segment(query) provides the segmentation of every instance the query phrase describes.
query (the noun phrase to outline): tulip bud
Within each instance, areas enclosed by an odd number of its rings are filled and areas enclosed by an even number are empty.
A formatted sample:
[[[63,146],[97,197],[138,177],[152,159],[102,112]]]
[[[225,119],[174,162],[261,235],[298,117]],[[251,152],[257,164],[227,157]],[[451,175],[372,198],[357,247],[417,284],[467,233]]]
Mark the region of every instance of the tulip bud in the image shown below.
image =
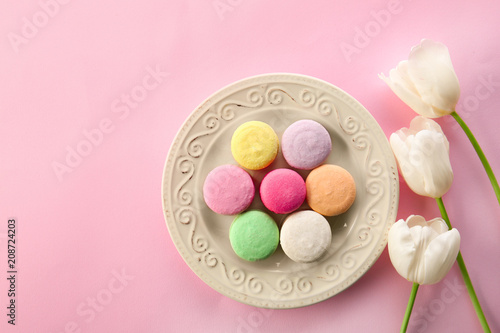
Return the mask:
[[[426,222],[422,216],[410,215],[405,222],[402,218],[391,227],[388,237],[388,248],[391,261],[393,265],[399,274],[408,280],[420,284],[433,284],[438,282],[448,273],[456,259],[459,251],[460,243],[460,234],[456,228],[449,230],[446,224],[441,218],[436,218]]]
[[[449,157],[449,143],[440,126],[432,120],[417,115],[410,123],[410,128],[403,128],[397,131],[390,136],[390,143],[398,163],[401,173],[409,187],[415,192],[420,195],[435,198],[440,198],[448,191],[452,183],[453,177],[453,173]]]
[[[430,118],[435,118],[450,114],[455,111],[455,108],[460,96],[460,89],[458,79],[455,73],[447,47],[441,43],[426,39],[423,39],[420,44],[412,48],[408,59],[399,63],[396,68],[391,70],[388,77],[382,74],[379,75],[400,99],[416,112],[421,115]]]

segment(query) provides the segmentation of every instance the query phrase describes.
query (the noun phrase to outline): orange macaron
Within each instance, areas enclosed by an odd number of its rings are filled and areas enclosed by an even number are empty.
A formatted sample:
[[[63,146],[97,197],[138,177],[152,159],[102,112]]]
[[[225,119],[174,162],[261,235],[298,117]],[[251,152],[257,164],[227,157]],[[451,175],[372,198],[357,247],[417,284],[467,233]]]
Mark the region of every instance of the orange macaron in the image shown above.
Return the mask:
[[[354,179],[350,173],[340,166],[330,164],[326,164],[312,170],[306,179],[307,202],[313,210],[325,216],[335,216],[345,212],[353,205],[356,195],[356,187]]]

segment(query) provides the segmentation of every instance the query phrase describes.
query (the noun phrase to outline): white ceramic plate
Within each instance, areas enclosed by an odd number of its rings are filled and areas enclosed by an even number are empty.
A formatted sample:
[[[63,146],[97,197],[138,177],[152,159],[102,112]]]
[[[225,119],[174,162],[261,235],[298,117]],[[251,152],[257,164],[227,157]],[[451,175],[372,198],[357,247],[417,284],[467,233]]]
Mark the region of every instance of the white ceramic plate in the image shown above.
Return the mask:
[[[349,287],[371,267],[386,246],[388,230],[395,220],[398,205],[399,191],[396,163],[385,135],[375,120],[362,105],[349,95],[329,83],[307,76],[291,74],[268,74],[241,80],[218,91],[201,104],[189,117],[179,131],[171,146],[164,171],[162,189],[164,214],[169,231],[177,249],[190,268],[207,284],[224,295],[250,305],[269,308],[288,308],[306,306],[326,299]],[[221,164],[236,164],[230,151],[230,139],[235,129],[242,123],[252,120],[264,121],[273,127],[280,138],[284,130],[292,123],[301,119],[312,119],[322,124],[332,136],[333,148],[327,163],[340,165],[349,171],[356,181],[357,195],[355,202],[348,212],[336,217],[328,218],[332,228],[332,244],[325,256],[316,263],[300,264],[289,260],[280,248],[269,258],[259,262],[248,262],[241,259],[232,251],[228,235],[233,216],[218,215],[207,207],[203,200],[202,187],[207,173]],[[275,162],[263,171],[249,171],[258,186],[265,173],[275,168],[287,166],[280,152]],[[250,208],[266,210],[257,194]],[[286,215],[271,214],[280,226]],[[298,171],[305,178],[309,171]],[[306,203],[300,209],[308,209]]]

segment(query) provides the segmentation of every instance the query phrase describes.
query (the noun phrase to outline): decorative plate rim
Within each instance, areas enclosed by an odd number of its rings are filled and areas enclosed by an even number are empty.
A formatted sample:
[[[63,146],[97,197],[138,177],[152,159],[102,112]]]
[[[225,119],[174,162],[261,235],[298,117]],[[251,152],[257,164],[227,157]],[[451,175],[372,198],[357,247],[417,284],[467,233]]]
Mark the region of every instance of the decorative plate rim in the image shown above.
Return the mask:
[[[399,193],[399,183],[396,162],[384,133],[374,118],[358,101],[341,89],[323,80],[306,75],[289,73],[270,73],[248,77],[231,83],[216,91],[202,102],[185,120],[171,143],[163,171],[162,182],[162,206],[167,227],[173,242],[182,258],[199,278],[211,287],[226,296],[246,304],[266,308],[294,308],[314,304],[329,298],[345,289],[353,284],[376,262],[386,246],[388,230],[395,221],[398,207]],[[269,84],[280,84],[314,85],[339,98],[344,98],[343,102],[353,108],[362,119],[366,130],[377,139],[377,143],[387,164],[386,169],[388,180],[387,187],[390,191],[388,198],[390,205],[387,209],[387,218],[380,231],[379,240],[375,247],[360,265],[344,279],[342,283],[317,294],[307,295],[303,298],[298,299],[290,298],[281,298],[279,293],[269,297],[256,297],[248,292],[242,292],[241,287],[233,288],[214,279],[200,264],[203,260],[208,267],[221,266],[227,278],[247,285],[251,292],[252,284],[254,288],[262,288],[258,283],[258,276],[252,277],[251,273],[247,275],[234,270],[229,270],[229,263],[227,267],[222,259],[208,252],[196,257],[186,246],[179,231],[178,221],[185,217],[180,215],[176,217],[167,201],[171,193],[172,184],[167,183],[176,167],[177,150],[182,143],[183,135],[187,135],[192,128],[210,109],[220,102],[219,98],[227,97],[243,89],[264,83]],[[348,126],[354,126],[351,119],[345,118],[343,125],[353,133],[357,133]],[[218,115],[222,119],[231,115],[220,108]],[[352,135],[353,144],[370,144],[363,141],[358,136],[357,143]],[[299,288],[301,278],[297,278],[292,282]],[[308,104],[315,97],[312,95],[303,100]],[[340,127],[342,127],[341,117],[335,109]],[[371,150],[371,145],[366,157],[367,165],[370,156]],[[252,102],[253,97],[248,93],[248,99]],[[189,225],[191,221],[187,220],[183,225]],[[369,237],[360,233],[357,237]],[[240,274],[244,274],[242,283]],[[212,125],[207,122],[207,129]],[[305,289],[309,286],[306,280]],[[372,166],[377,169],[382,166]]]

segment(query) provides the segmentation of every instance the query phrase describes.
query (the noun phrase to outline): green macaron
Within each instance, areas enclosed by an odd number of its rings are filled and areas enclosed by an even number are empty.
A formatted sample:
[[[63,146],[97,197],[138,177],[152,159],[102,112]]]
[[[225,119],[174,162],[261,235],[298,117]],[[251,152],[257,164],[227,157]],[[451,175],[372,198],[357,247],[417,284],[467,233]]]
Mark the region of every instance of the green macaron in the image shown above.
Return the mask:
[[[253,261],[265,259],[272,255],[275,251],[279,243],[279,230],[277,225],[271,216],[261,211],[255,210],[250,210],[236,216],[231,225],[229,233],[230,242],[234,251],[239,257],[248,261]]]

